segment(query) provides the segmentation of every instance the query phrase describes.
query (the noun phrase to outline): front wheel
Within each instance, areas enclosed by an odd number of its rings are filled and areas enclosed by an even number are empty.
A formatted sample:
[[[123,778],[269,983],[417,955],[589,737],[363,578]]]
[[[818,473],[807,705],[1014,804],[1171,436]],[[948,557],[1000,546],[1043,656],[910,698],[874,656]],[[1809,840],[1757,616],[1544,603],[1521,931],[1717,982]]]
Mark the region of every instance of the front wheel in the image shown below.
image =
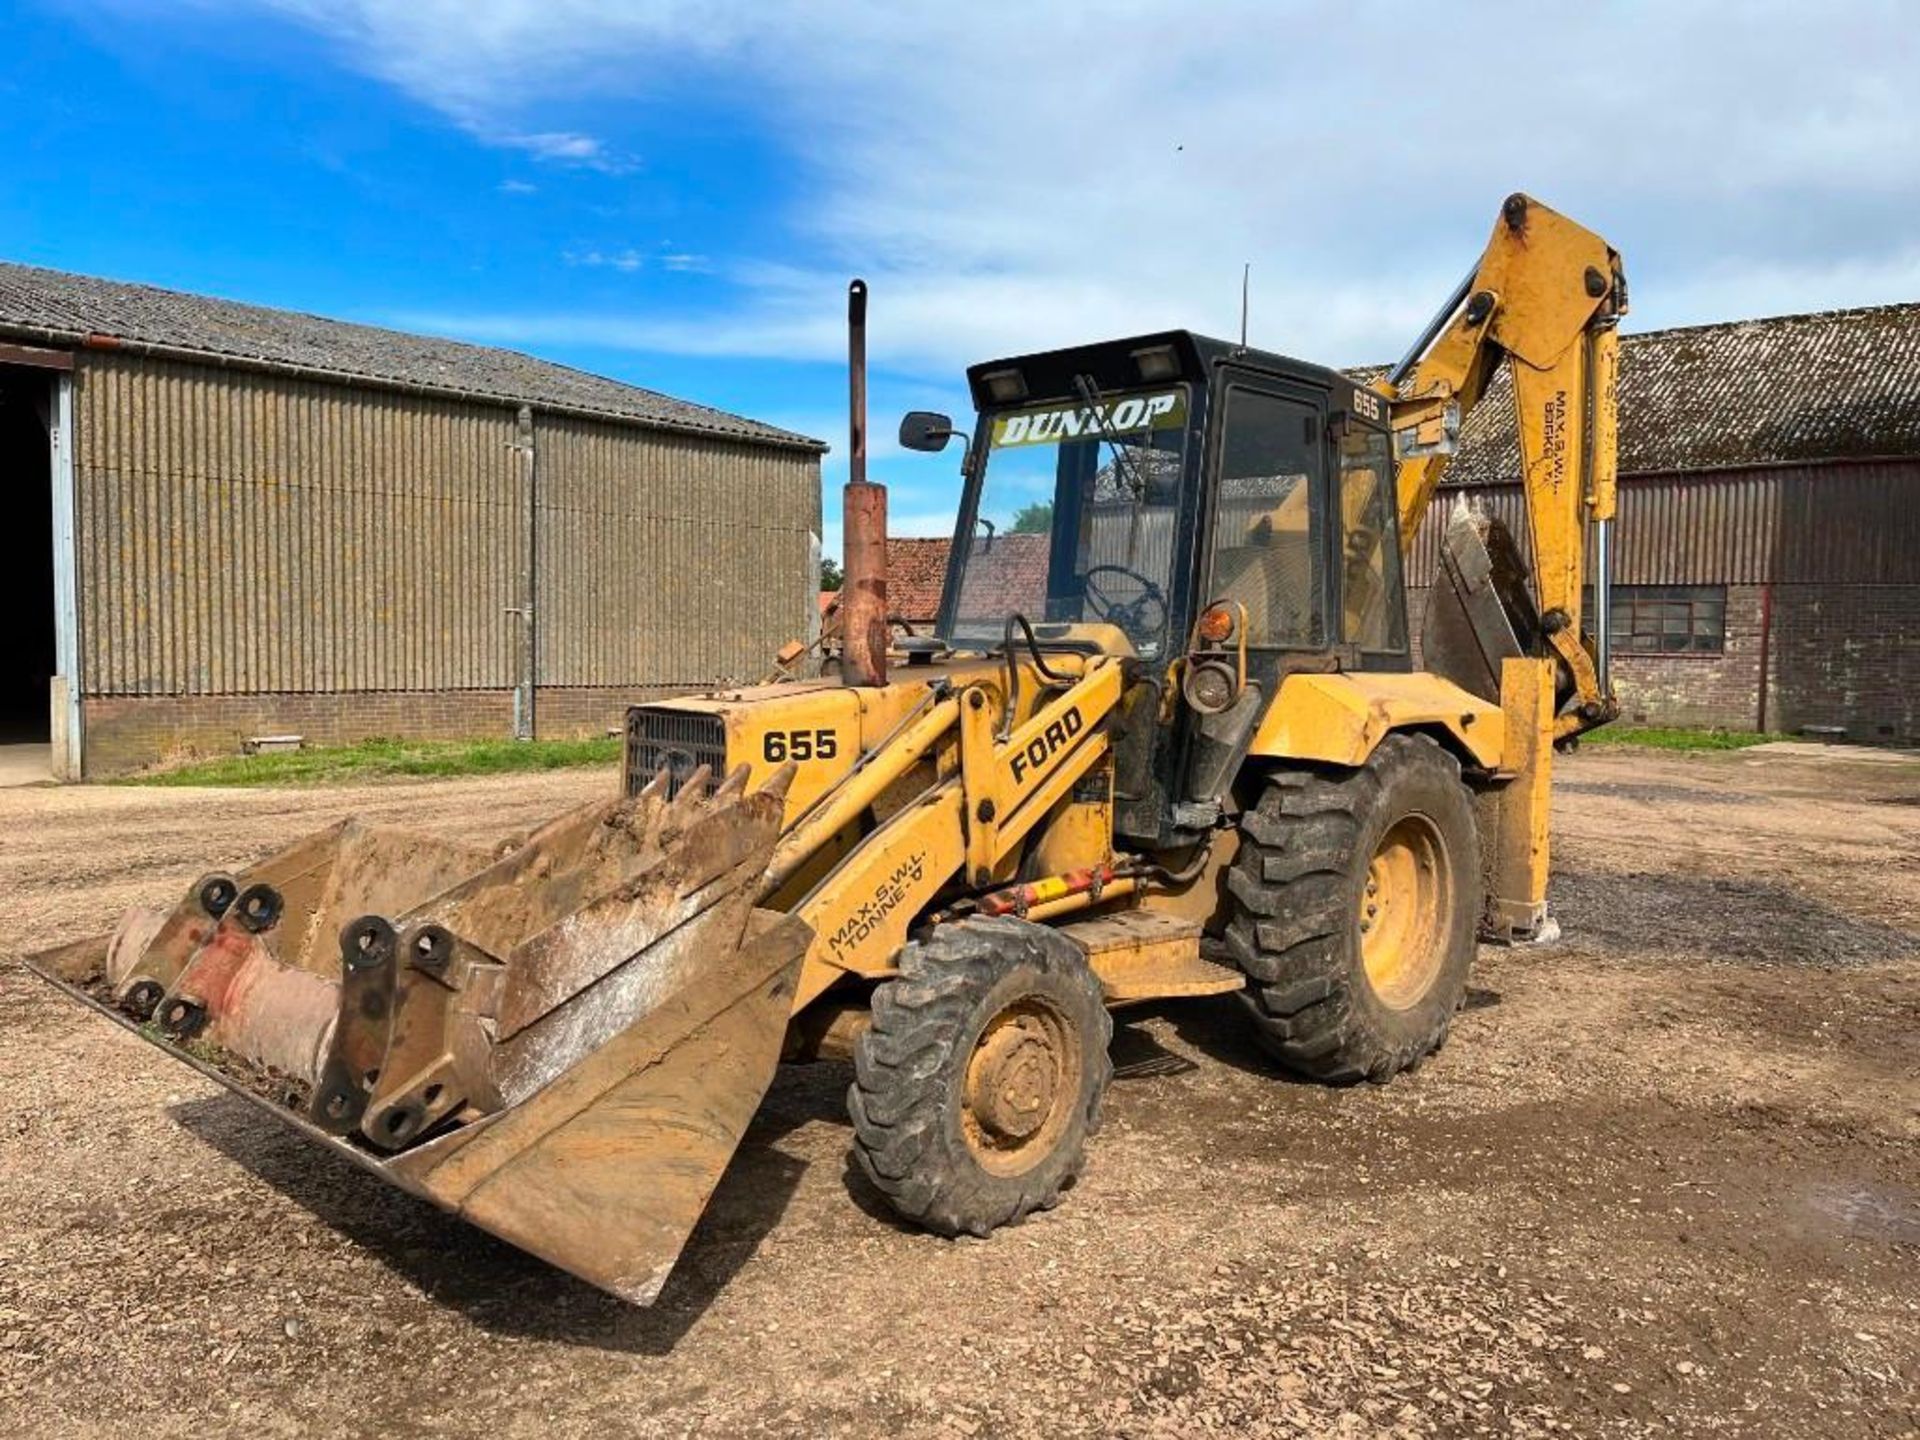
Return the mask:
[[[902,952],[898,978],[881,985],[873,996],[871,1024],[855,1043],[855,1081],[848,1094],[857,1163],[897,1212],[938,1233],[983,1235],[1057,1201],[1084,1164],[1086,1140],[1098,1127],[1101,1102],[1112,1070],[1107,1050],[1112,1028],[1099,985],[1078,946],[1047,927],[1011,918],[980,918],[941,926]]]
[[[1474,951],[1483,882],[1472,801],[1455,758],[1427,736],[1403,734],[1385,738],[1364,767],[1349,771],[1281,771],[1270,777],[1257,804],[1242,817],[1242,842],[1227,881],[1235,906],[1225,939],[1252,982],[1244,993],[1264,1047],[1285,1066],[1326,1082],[1385,1081],[1441,1046],[1464,992]]]

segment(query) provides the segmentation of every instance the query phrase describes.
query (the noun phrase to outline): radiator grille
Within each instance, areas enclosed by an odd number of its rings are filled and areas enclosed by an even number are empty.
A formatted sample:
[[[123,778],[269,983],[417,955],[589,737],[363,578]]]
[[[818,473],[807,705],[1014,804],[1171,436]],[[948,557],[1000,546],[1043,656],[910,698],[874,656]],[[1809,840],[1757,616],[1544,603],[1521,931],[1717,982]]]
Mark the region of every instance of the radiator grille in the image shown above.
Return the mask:
[[[633,795],[650,782],[663,766],[668,772],[669,795],[676,794],[701,764],[711,767],[710,789],[724,777],[727,765],[724,726],[719,716],[658,707],[638,706],[628,709],[626,745],[626,794]]]

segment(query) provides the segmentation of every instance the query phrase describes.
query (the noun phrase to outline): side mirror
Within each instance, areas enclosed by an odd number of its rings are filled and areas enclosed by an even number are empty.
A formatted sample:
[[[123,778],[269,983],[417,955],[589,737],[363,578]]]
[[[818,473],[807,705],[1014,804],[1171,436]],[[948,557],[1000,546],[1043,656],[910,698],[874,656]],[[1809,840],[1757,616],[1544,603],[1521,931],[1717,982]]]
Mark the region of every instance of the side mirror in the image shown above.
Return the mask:
[[[903,416],[899,430],[899,443],[904,449],[927,453],[936,453],[944,450],[955,432],[950,417],[936,412],[912,411]]]

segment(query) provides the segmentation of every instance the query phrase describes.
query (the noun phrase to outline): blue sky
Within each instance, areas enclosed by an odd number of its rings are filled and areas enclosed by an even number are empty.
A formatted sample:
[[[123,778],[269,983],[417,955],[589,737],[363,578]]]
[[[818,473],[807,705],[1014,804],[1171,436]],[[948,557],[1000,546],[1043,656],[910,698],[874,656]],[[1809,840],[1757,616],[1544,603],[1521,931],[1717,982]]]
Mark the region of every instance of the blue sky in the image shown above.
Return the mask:
[[[898,455],[888,441],[897,412],[919,404],[964,411],[961,367],[992,355],[1173,325],[1231,332],[1242,262],[1252,261],[1255,342],[1333,364],[1392,358],[1476,252],[1504,193],[1524,187],[1604,232],[1628,255],[1637,328],[1920,297],[1920,104],[1906,75],[1916,56],[1909,8],[1887,4],[1483,4],[1436,11],[1268,0],[1043,7],[992,0],[934,10],[856,0],[798,6],[718,0],[100,0],[83,7],[1,2],[0,257],[513,346],[841,441],[844,425],[841,318],[848,275],[872,281],[876,476],[891,482],[898,530],[940,533],[954,505],[952,459]],[[827,467],[829,510],[844,472],[837,455]]]

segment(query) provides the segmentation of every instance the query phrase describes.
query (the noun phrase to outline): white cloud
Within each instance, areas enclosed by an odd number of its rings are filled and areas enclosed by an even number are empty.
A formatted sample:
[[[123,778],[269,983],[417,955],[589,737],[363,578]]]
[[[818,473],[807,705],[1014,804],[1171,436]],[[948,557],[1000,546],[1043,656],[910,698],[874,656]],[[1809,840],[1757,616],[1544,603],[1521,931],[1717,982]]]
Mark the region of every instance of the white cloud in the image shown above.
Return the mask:
[[[610,252],[597,249],[571,250],[563,252],[562,259],[568,265],[592,268],[610,268],[626,273],[636,272],[646,265],[646,257],[638,251],[630,247]],[[451,321],[443,322],[438,328],[456,329]]]
[[[433,106],[485,144],[520,151],[547,163],[621,176],[639,168],[637,158],[580,129],[524,125],[521,118],[599,67],[592,40],[609,22],[636,39],[642,29],[619,22],[642,20],[641,10],[659,10],[660,35],[693,13],[674,4],[599,4],[586,0],[400,0],[173,0],[181,8],[265,12],[300,24],[331,41],[350,64]],[[139,0],[116,0],[132,7]]]
[[[547,131],[527,133],[493,130],[476,125],[469,125],[481,139],[503,147],[522,151],[539,160],[616,175],[629,173],[638,168],[638,160],[612,150],[598,137],[575,131]]]
[[[1902,72],[1910,12],[1889,0],[1831,8],[1758,0],[1737,7],[1658,3],[1553,8],[1511,0],[1421,12],[1308,0],[1228,0],[1198,8],[1119,0],[1092,8],[986,0],[937,10],[871,1],[779,6],[710,0],[212,0],[276,11],[328,36],[349,59],[487,140],[572,165],[620,164],[615,149],[572,124],[600,99],[668,98],[676,85],[750,106],[796,166],[800,209],[752,219],[747,261],[720,267],[711,310],[679,313],[435,316],[437,327],[514,343],[590,341],[645,350],[830,359],[842,354],[842,285],[856,271],[872,281],[875,361],[949,376],[970,359],[1169,325],[1233,331],[1241,263],[1252,261],[1255,342],[1335,364],[1394,356],[1477,250],[1505,192],[1523,187],[1608,234],[1627,254],[1640,327],[1914,295],[1920,168],[1910,162],[1920,96]]]
[[[525,196],[538,193],[538,187],[532,183],[519,179],[509,178],[501,182],[497,188],[500,193],[515,196]]]

